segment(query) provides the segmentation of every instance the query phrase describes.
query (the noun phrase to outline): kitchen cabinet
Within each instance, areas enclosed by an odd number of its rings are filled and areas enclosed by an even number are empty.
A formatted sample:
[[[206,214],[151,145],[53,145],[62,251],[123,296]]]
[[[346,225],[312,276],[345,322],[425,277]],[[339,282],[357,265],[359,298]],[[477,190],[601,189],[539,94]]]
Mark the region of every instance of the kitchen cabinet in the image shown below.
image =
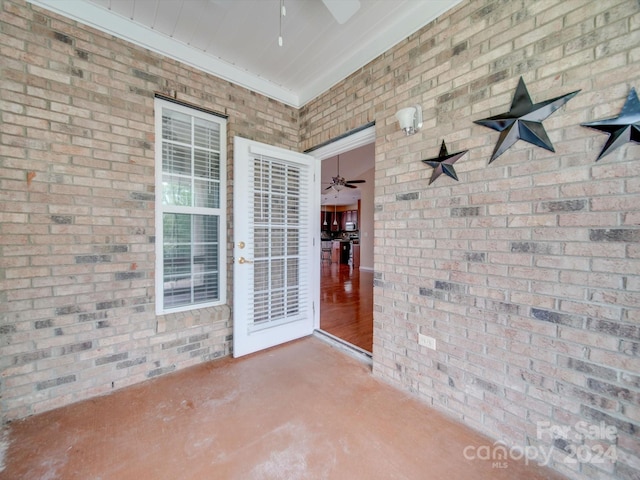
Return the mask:
[[[322,211],[321,214],[321,231],[325,231],[338,232],[342,230],[342,212]],[[334,218],[337,222],[334,226]],[[325,218],[327,223],[325,226]]]
[[[321,231],[342,232],[347,230],[346,225],[348,223],[353,223],[357,231],[358,227],[358,210],[347,210],[342,212],[329,210],[323,210],[321,213],[320,223],[321,221]],[[325,226],[325,219],[327,224]]]
[[[357,230],[357,210],[348,210],[341,212],[340,227],[340,231],[346,231],[347,229],[346,227],[347,223],[351,223],[355,224]]]

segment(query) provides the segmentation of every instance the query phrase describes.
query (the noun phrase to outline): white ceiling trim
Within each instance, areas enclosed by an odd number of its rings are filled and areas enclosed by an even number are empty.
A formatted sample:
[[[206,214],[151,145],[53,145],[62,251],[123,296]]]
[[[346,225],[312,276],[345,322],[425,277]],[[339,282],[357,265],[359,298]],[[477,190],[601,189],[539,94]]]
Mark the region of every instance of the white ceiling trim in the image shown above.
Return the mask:
[[[331,88],[347,77],[399,43],[462,1],[463,0],[456,0],[444,5],[438,10],[435,3],[428,5],[419,1],[410,3],[402,11],[402,20],[387,26],[383,25],[376,35],[372,35],[371,40],[350,58],[349,62],[344,62],[331,70],[330,75],[319,76],[315,82],[311,82],[308,87],[299,92],[301,106],[305,104]],[[353,67],[354,64],[360,65],[354,71]]]
[[[356,23],[361,30],[360,45],[349,48],[348,54],[337,57],[332,66],[317,72],[312,81],[302,82],[303,86],[292,88],[281,82],[275,82],[266,77],[237,66],[216,56],[182,42],[166,34],[132,21],[124,15],[102,8],[98,4],[83,0],[26,0],[33,4],[92,27],[193,67],[205,72],[296,108],[300,108],[337,84],[463,0],[406,0],[402,2],[389,2],[387,10],[394,21],[388,21],[383,17],[373,17],[368,24]]]
[[[28,0],[30,3],[128,41],[157,53],[182,62],[204,72],[208,73],[279,101],[296,108],[301,108],[300,99],[298,95],[291,91],[236,67],[215,57],[181,43],[156,31],[139,25],[121,16],[103,9],[93,4],[79,0]]]

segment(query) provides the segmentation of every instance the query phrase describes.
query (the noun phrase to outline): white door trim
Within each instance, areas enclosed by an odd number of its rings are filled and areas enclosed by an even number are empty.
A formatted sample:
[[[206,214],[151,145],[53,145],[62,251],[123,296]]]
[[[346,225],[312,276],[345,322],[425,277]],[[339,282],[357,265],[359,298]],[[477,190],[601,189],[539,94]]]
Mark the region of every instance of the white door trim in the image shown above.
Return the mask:
[[[337,140],[308,153],[317,159],[319,163],[324,160],[346,152],[375,142],[375,125],[372,126]],[[320,291],[320,271],[318,271],[317,285],[316,289],[317,293],[316,305],[314,317],[314,330],[320,330],[320,310],[319,305]],[[317,205],[318,217],[315,224],[319,225],[320,219],[321,191],[321,187],[319,184],[317,190],[314,195],[314,201]],[[319,243],[319,239],[315,242]]]
[[[375,142],[375,125],[372,126],[337,140],[315,150],[309,152],[308,154],[311,155],[321,161],[357,148],[366,145],[370,144]]]

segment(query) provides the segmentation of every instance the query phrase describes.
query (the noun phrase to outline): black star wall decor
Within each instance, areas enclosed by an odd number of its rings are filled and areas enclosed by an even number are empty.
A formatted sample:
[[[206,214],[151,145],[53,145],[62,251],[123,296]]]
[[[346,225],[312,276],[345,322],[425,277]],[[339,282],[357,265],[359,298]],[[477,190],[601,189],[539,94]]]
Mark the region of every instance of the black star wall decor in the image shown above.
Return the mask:
[[[593,128],[609,134],[609,138],[605,144],[596,161],[600,160],[604,156],[610,153],[625,143],[630,142],[640,143],[640,103],[635,88],[632,88],[620,113],[617,117],[581,124],[583,126]]]
[[[457,181],[458,178],[454,169],[453,164],[464,155],[467,153],[467,150],[451,154],[448,154],[444,139],[441,145],[439,156],[435,158],[422,160],[425,163],[434,168],[429,184],[433,183],[439,176],[443,173]]]
[[[520,77],[509,112],[473,122],[501,132],[497,143],[489,163],[492,162],[520,139],[554,152],[552,144],[542,124],[543,121],[577,94],[580,90],[539,103],[533,104],[523,79]]]

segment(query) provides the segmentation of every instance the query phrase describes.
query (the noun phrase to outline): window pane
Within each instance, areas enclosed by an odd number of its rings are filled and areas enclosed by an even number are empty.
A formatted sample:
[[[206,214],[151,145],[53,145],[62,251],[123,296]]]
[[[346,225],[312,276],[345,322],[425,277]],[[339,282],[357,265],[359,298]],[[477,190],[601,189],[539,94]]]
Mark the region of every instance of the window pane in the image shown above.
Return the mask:
[[[195,111],[192,116],[184,107],[165,105],[160,100],[161,130],[157,135],[157,163],[162,172],[161,181],[156,187],[162,200],[156,206],[162,209],[162,225],[157,226],[162,230],[163,238],[159,253],[158,280],[162,285],[163,296],[160,308],[173,308],[219,301],[224,297],[223,287],[225,279],[220,276],[226,269],[220,256],[221,240],[225,232],[220,230],[220,216],[202,214],[208,209],[219,209],[225,200],[223,191],[225,159],[221,155],[221,143],[224,139],[225,122]]]
[[[164,276],[165,280],[170,280],[176,277],[182,277],[191,273],[191,247],[188,245],[183,245],[179,246],[175,245],[166,245],[164,251]]]
[[[195,245],[194,248],[195,253],[194,260],[194,264],[201,267],[202,272],[218,272],[218,244],[213,244],[211,245]]]
[[[199,118],[195,118],[194,127],[194,144],[199,147],[218,151],[220,143],[220,129],[219,124]]]
[[[271,263],[271,289],[280,289],[284,286],[285,276],[285,259],[280,259],[276,260],[274,259]]]
[[[287,191],[289,195],[295,198],[299,198],[300,194],[300,186],[302,181],[300,175],[299,169],[288,169],[287,173],[288,181],[288,189]]]
[[[271,244],[271,256],[279,257],[284,256],[285,250],[285,231],[282,229],[278,229],[274,228],[271,232],[271,236],[270,240]]]
[[[254,194],[254,223],[264,223],[268,221],[269,215],[269,196],[265,193],[261,193],[256,191]]]
[[[187,147],[168,143],[164,143],[162,155],[163,165],[162,169],[164,173],[172,173],[186,175],[191,175],[191,149]]]
[[[163,175],[162,194],[162,199],[163,205],[186,206],[192,206],[192,187],[190,178],[180,177],[169,175]]]
[[[279,290],[273,290],[271,297],[271,316],[270,320],[275,321],[279,320],[285,317],[285,296],[283,291]]]
[[[162,128],[162,139],[189,144],[191,143],[191,116],[165,108],[163,109]]]
[[[185,277],[177,277],[164,282],[164,308],[172,308],[192,304],[191,295],[191,277]]]
[[[194,183],[195,191],[195,207],[220,208],[219,196],[219,183],[215,182],[200,180],[196,179]]]
[[[254,298],[254,310],[253,323],[257,324],[265,322],[269,320],[269,315],[270,297],[268,293],[261,293],[256,290]]]
[[[271,207],[270,212],[271,218],[271,222],[275,224],[285,224],[285,200],[283,196],[279,196],[273,195],[271,202]]]
[[[269,232],[268,228],[255,228],[254,233],[254,258],[264,258],[268,257],[269,253]]]
[[[203,274],[194,276],[194,300],[196,303],[200,303],[217,300],[219,297],[219,291],[217,279],[217,275],[213,274]]]
[[[299,197],[291,198],[293,197],[287,197],[287,223],[290,224],[297,225],[300,221],[300,202]]]
[[[219,216],[193,215],[193,226],[194,232],[193,243],[218,243],[218,230]]]
[[[299,255],[299,238],[300,234],[298,229],[289,229],[287,232],[287,255]]]
[[[286,175],[285,166],[276,164],[272,165],[271,174],[271,180],[272,182],[271,189],[274,194],[284,193],[287,186],[286,182],[285,173]]]
[[[300,262],[298,258],[290,258],[287,262],[287,286],[292,287],[296,287],[299,283],[299,264]]]
[[[268,260],[261,260],[259,261],[255,261],[254,266],[254,291],[259,292],[268,291],[269,287],[269,264]]]
[[[219,255],[218,251],[219,243],[219,217],[215,216],[176,214],[163,214],[164,246],[164,287],[165,307],[213,301],[219,299]]]
[[[220,161],[218,153],[196,149],[194,152],[194,175],[202,178],[219,180],[220,176]]]
[[[254,291],[253,303],[254,323],[265,326],[269,323],[287,318],[300,312],[300,290],[299,285],[302,281],[300,253],[303,247],[301,237],[301,223],[306,220],[300,217],[303,205],[300,199],[303,176],[300,169],[272,160],[267,157],[260,156],[254,158],[251,173],[254,192],[253,197],[254,202],[252,216],[254,223],[253,233],[254,257],[253,281]]]
[[[175,214],[165,213],[163,216],[163,229],[164,245],[181,244],[190,244],[191,240],[191,216],[184,214]]]

